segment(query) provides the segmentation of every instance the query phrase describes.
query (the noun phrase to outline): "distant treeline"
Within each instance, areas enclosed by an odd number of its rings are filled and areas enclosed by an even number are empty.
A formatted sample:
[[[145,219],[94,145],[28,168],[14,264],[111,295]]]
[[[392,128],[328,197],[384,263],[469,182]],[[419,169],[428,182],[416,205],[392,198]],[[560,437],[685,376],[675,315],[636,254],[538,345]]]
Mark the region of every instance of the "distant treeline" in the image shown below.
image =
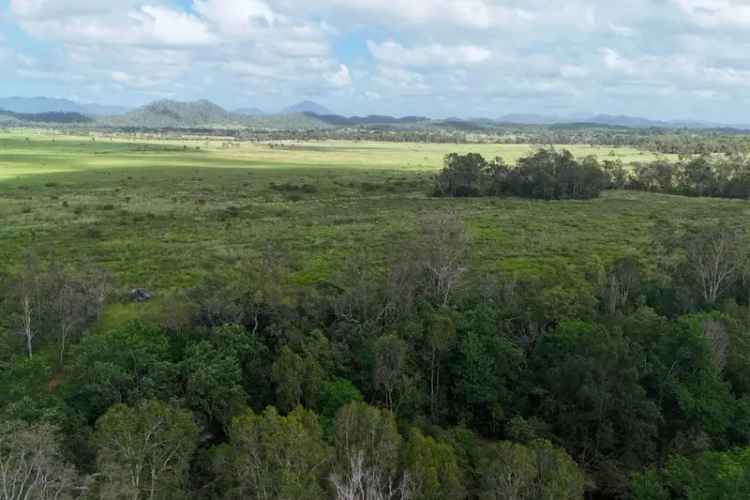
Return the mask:
[[[673,163],[663,160],[646,163],[636,164],[632,172],[616,187],[624,187],[630,189],[694,196],[717,197],[746,199],[750,198],[750,159],[742,156],[716,158],[709,156],[701,156],[696,158],[686,159]]]
[[[515,166],[508,166],[501,157],[489,162],[480,154],[471,153],[463,155],[454,153],[446,156],[443,170],[436,176],[433,195],[451,197],[510,196],[551,200],[570,199],[590,199],[599,196],[605,189],[627,189],[681,195],[746,199],[750,198],[750,159],[744,156],[724,157],[702,156],[673,163],[665,160],[635,164],[632,169],[628,169],[619,161],[606,160],[602,162],[591,156],[577,161],[568,150],[560,151],[551,148],[540,150],[519,160]]]

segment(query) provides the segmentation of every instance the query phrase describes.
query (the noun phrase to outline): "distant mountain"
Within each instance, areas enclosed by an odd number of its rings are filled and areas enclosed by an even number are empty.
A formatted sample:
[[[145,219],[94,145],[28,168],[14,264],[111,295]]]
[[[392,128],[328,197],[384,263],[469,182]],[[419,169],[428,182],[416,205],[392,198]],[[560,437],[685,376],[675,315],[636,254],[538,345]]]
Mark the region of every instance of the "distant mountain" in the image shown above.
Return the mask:
[[[546,125],[559,123],[564,120],[558,117],[535,114],[507,114],[496,120],[497,123],[510,124],[541,125]]]
[[[130,111],[132,108],[123,106],[113,105],[104,105],[93,103],[82,103],[81,106],[83,109],[82,113],[92,117],[108,116],[112,116],[124,114]]]
[[[264,111],[256,107],[249,108],[240,108],[235,110],[235,113],[242,115],[251,116],[264,116],[268,114]]]
[[[385,115],[370,115],[362,117],[356,116],[348,117],[332,114],[325,114],[323,115],[312,112],[305,112],[304,114],[334,126],[362,126],[385,125],[405,125],[429,122],[430,118],[415,116],[409,116],[398,118]]]
[[[158,128],[215,128],[242,127],[241,116],[230,113],[219,106],[207,100],[192,102],[182,102],[170,100],[160,100],[137,109],[120,116],[107,117],[100,120],[102,124],[119,127]]]
[[[283,114],[305,113],[313,113],[320,116],[335,115],[332,111],[325,107],[317,103],[310,101],[303,101],[292,106],[286,108],[283,110]]]
[[[6,123],[27,124],[34,124],[38,123],[51,124],[84,124],[94,122],[91,117],[75,112],[55,112],[33,113],[18,113],[0,109],[0,122]]]
[[[6,98],[0,98],[0,109],[16,113],[36,114],[43,113],[79,113],[83,115],[96,116],[120,114],[126,112],[128,108],[117,106],[113,106],[88,103],[79,103],[71,100],[43,97],[10,97]]]
[[[97,122],[104,126],[117,127],[153,129],[173,128],[178,129],[235,129],[252,128],[275,129],[315,129],[326,128],[331,126],[319,120],[301,113],[295,113],[272,115],[252,115],[228,111],[214,103],[204,100],[193,102],[184,102],[169,100],[160,100],[119,116],[100,118]]]
[[[16,113],[27,113],[31,114],[51,112],[76,112],[81,113],[84,111],[82,106],[75,102],[65,99],[56,99],[44,97],[35,97],[31,98],[21,97],[10,97],[6,98],[0,98],[0,109]]]
[[[578,114],[566,116],[551,116],[532,114],[511,114],[500,117],[496,122],[503,124],[550,125],[585,124],[598,125],[616,127],[639,128],[714,128],[723,126],[718,124],[706,122],[681,120],[665,121],[653,120],[636,116],[603,114],[593,115]]]

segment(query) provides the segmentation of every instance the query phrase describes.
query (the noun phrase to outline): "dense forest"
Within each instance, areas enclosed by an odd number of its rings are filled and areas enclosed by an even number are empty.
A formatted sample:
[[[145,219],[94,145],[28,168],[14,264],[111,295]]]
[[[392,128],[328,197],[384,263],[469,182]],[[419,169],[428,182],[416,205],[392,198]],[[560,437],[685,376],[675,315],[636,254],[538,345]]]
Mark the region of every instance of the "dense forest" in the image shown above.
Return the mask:
[[[105,269],[73,270],[29,256],[21,270],[0,279],[0,484],[0,498],[120,498],[392,499],[730,499],[750,496],[750,264],[744,230],[719,224],[697,227],[655,223],[652,255],[624,257],[608,263],[593,262],[583,277],[566,270],[534,280],[480,275],[469,266],[471,247],[461,219],[451,211],[424,215],[414,236],[392,244],[392,256],[380,265],[367,260],[366,253],[342,263],[337,276],[312,288],[291,285],[289,257],[270,248],[261,259],[248,257],[230,271],[216,274],[193,288],[166,295],[139,320],[111,325],[101,317],[108,303],[131,301],[144,307],[152,295],[144,290],[123,293]]]

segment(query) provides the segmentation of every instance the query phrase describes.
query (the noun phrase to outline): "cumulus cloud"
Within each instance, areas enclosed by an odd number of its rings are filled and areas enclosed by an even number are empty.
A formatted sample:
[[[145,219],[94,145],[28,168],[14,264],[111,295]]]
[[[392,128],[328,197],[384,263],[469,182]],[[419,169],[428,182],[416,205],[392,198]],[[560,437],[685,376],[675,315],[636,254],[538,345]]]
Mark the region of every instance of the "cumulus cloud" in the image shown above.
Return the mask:
[[[73,1],[70,9],[60,7],[68,3],[57,0],[11,0],[11,10],[17,17],[21,26],[30,33],[40,38],[74,44],[125,45],[147,45],[180,46],[188,47],[216,44],[219,40],[209,32],[207,26],[195,16],[188,13],[164,7],[148,5],[132,6],[127,2],[122,5],[110,5],[110,9],[104,10],[105,3],[98,0],[89,3]]]
[[[744,28],[750,27],[750,4],[743,0],[672,0],[683,12],[687,14],[690,20],[701,27],[708,28],[733,27]]]
[[[458,25],[472,28],[485,29],[503,22],[508,22],[524,20],[533,17],[523,8],[508,8],[495,2],[483,0],[410,0],[406,2],[394,2],[379,0],[321,0],[319,4],[331,6],[336,8],[362,12],[369,16],[374,15],[402,23],[420,25],[437,24]]]
[[[335,87],[340,88],[347,87],[352,85],[352,80],[349,69],[345,64],[340,64],[337,72],[326,74],[326,79]]]
[[[479,64],[488,60],[492,55],[491,51],[483,47],[472,45],[463,45],[450,47],[439,44],[407,48],[392,40],[381,43],[371,41],[367,42],[368,49],[375,59],[386,64],[398,66],[466,66]]]

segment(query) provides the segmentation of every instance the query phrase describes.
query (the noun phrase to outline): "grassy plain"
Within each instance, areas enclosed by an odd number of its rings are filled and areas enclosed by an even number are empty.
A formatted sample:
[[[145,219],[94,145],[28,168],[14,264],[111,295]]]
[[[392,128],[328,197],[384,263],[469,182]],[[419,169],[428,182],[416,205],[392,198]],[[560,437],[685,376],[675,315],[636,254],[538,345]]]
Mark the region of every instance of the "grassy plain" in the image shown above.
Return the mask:
[[[434,199],[427,196],[432,176],[448,152],[479,152],[488,157],[501,156],[510,162],[534,150],[531,146],[370,143],[365,142],[243,143],[236,147],[223,140],[158,141],[141,138],[52,136],[45,132],[0,132],[0,273],[18,267],[26,250],[76,266],[95,264],[112,269],[121,288],[141,287],[160,290],[190,286],[206,274],[233,266],[240,258],[258,255],[269,246],[286,251],[294,264],[293,280],[304,285],[332,279],[348,256],[365,254],[376,261],[398,250],[395,243],[412,232],[421,213],[450,208],[458,211],[466,223],[472,246],[472,267],[476,272],[556,276],[580,275],[600,262],[627,254],[648,258],[650,247],[649,229],[660,217],[675,221],[708,222],[718,219],[749,220],[750,204],[744,201],[689,198],[618,191],[608,192],[598,200],[553,202],[506,199]],[[628,162],[653,159],[631,148],[569,147],[578,156],[616,157]]]

